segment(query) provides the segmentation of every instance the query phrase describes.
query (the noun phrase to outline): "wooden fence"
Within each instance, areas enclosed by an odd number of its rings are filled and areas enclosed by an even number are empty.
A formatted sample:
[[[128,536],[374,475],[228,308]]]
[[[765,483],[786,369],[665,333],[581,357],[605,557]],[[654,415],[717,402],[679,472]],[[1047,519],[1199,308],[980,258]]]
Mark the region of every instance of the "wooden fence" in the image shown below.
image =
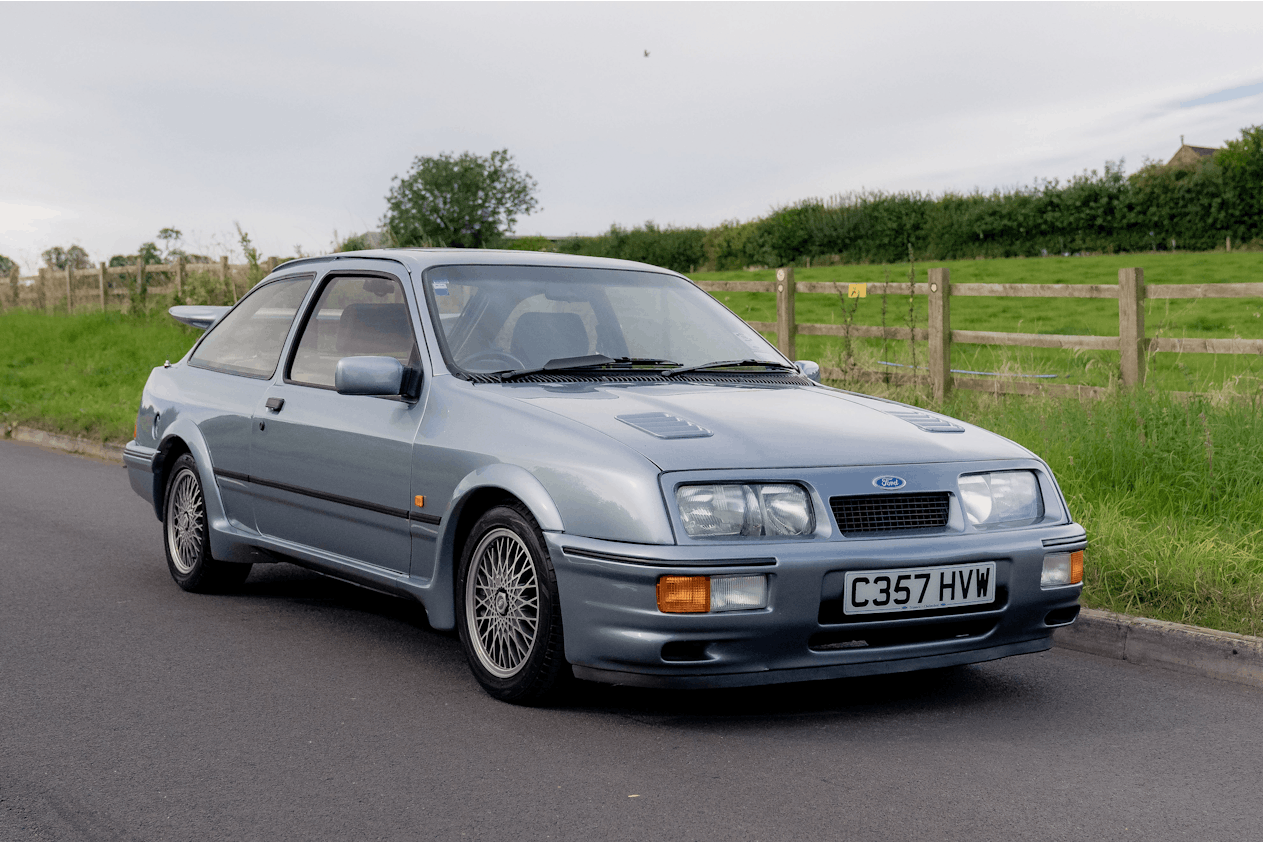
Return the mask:
[[[1151,299],[1263,298],[1263,283],[1145,286],[1143,268],[1119,269],[1117,284],[1087,285],[950,283],[950,271],[945,268],[929,269],[927,283],[870,283],[864,285],[866,295],[919,295],[928,297],[928,325],[924,328],[829,324],[799,324],[795,317],[795,293],[848,293],[847,284],[834,282],[795,282],[793,268],[777,269],[775,282],[698,282],[703,290],[775,293],[777,305],[776,322],[748,322],[757,331],[776,334],[778,349],[792,360],[796,358],[796,335],[810,335],[926,341],[928,348],[928,380],[936,398],[942,399],[952,388],[1005,393],[1101,396],[1107,388],[1064,384],[1037,384],[1002,378],[968,378],[953,375],[949,368],[952,343],[1114,351],[1120,354],[1120,383],[1126,387],[1144,384],[1148,355],[1154,352],[1184,352],[1222,354],[1263,354],[1263,339],[1231,339],[1145,338],[1143,301]],[[1119,303],[1119,336],[1086,336],[1014,333],[950,329],[950,300],[955,296],[1117,299]],[[925,382],[925,376],[867,371],[849,373],[833,367],[821,370],[825,378],[904,383]]]
[[[928,381],[939,400],[953,388],[1019,394],[1044,393],[1099,397],[1107,388],[1062,384],[1036,384],[1008,378],[970,378],[953,375],[950,364],[952,343],[1114,351],[1120,354],[1120,382],[1124,387],[1144,384],[1148,355],[1155,352],[1231,354],[1263,354],[1263,339],[1145,338],[1143,301],[1152,299],[1263,298],[1263,283],[1145,286],[1143,268],[1119,269],[1117,284],[1085,285],[951,283],[948,268],[929,269],[927,283],[871,283],[863,285],[866,295],[928,296],[928,325],[921,327],[797,323],[795,315],[795,293],[845,293],[849,284],[834,282],[795,282],[793,267],[777,269],[775,281],[704,281],[697,284],[708,292],[729,291],[773,293],[776,297],[776,322],[748,322],[756,331],[776,334],[778,349],[791,359],[796,358],[796,336],[807,335],[925,341],[928,347]],[[0,308],[19,306],[52,310],[64,304],[68,312],[92,309],[126,309],[134,288],[154,294],[182,292],[189,272],[210,272],[229,288],[234,301],[248,289],[248,264],[230,264],[225,256],[216,264],[146,264],[78,270],[41,269],[38,275],[22,278],[14,268],[6,284],[0,285]],[[1119,336],[1082,336],[953,330],[950,325],[950,300],[955,296],[1117,299],[1119,303]],[[824,368],[821,374],[830,379],[857,379],[870,382],[918,383],[927,381],[925,375]],[[261,267],[270,273],[275,267],[275,258]],[[162,284],[150,284],[148,279],[161,277]]]
[[[5,283],[0,284],[0,309],[19,307],[48,310],[63,309],[70,313],[92,309],[127,309],[134,290],[143,290],[150,294],[181,293],[190,273],[208,273],[222,282],[235,300],[249,289],[248,273],[251,266],[244,264],[229,264],[227,257],[222,257],[218,263],[202,263],[138,264],[110,267],[103,263],[91,269],[61,269],[41,268],[37,275],[22,277],[14,267]],[[273,258],[260,266],[268,272],[275,268],[277,259]]]

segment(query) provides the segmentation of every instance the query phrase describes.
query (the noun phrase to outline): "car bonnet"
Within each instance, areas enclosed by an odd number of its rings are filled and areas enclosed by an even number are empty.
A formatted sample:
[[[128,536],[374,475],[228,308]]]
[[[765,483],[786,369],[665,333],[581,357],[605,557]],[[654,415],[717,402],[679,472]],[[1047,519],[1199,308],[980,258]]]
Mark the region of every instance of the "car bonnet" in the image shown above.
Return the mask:
[[[708,469],[909,464],[931,462],[1031,458],[1031,452],[1008,440],[971,425],[903,405],[825,388],[804,386],[766,387],[720,386],[681,383],[624,385],[578,383],[541,385],[508,385],[516,398],[593,428],[640,452],[664,471]]]

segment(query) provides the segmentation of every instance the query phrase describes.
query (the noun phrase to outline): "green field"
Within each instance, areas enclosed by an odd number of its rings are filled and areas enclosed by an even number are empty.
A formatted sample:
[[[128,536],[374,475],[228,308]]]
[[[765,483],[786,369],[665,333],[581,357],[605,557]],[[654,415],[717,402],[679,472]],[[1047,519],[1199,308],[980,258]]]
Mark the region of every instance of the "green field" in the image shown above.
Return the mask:
[[[1147,284],[1263,283],[1263,252],[1221,253],[1159,253],[1106,256],[950,261],[916,266],[917,282],[924,282],[930,265],[950,268],[952,283],[1116,284],[1118,268],[1143,267]],[[1118,336],[1118,303],[1114,300],[1022,298],[954,297],[951,301],[951,322],[954,329],[1028,333]],[[1039,382],[1106,386],[1118,373],[1118,353],[955,344],[952,351],[952,368],[972,371],[1057,375]],[[1208,338],[1263,338],[1263,299],[1147,300],[1146,331],[1148,336]],[[1228,386],[1238,392],[1255,391],[1263,384],[1263,356],[1159,353],[1150,358],[1148,382],[1157,388],[1186,391],[1214,391]],[[800,294],[795,298],[798,323],[844,324],[848,305],[855,325],[882,325],[882,296],[843,301],[836,295]],[[858,283],[907,282],[910,267],[906,264],[834,266],[795,270],[796,281]],[[853,355],[863,369],[881,370],[880,361],[911,364],[913,354],[906,341],[853,340]],[[716,292],[715,296],[748,321],[775,321],[775,298],[769,293]],[[841,338],[799,335],[797,356],[839,368],[845,355]],[[694,273],[693,280],[772,281],[774,270]],[[907,326],[910,318],[908,296],[886,296],[885,324]],[[915,299],[914,324],[926,327],[926,299],[921,295]],[[918,343],[916,364],[925,365],[925,344]]]
[[[0,421],[8,425],[29,425],[53,431],[84,435],[101,440],[124,442],[132,437],[141,391],[152,368],[182,357],[201,333],[176,322],[163,312],[142,316],[98,312],[71,316],[16,310],[0,315]]]
[[[1263,394],[1256,386],[1248,399],[1198,398],[1181,402],[1160,391],[1123,393],[1098,401],[955,393],[942,405],[935,405],[922,389],[873,386],[862,387],[976,423],[1021,443],[1046,459],[1056,473],[1076,518],[1087,527],[1090,541],[1085,596],[1087,605],[1251,634],[1263,634],[1263,527]],[[155,304],[156,313],[146,316],[96,313],[70,316],[21,311],[0,314],[0,421],[121,442],[130,439],[141,389],[152,367],[182,356],[200,333],[175,323]],[[1263,281],[1263,253],[1235,255],[1158,255],[1147,258],[1082,258],[951,263],[953,281],[1099,283],[1112,281],[1119,266],[1142,264],[1150,284]],[[1117,309],[1114,301],[957,298],[953,303],[953,326],[987,330],[1114,334]],[[1192,336],[1263,336],[1257,300],[1182,302],[1179,313],[1167,315],[1164,301],[1148,312],[1151,333],[1164,315]],[[1021,349],[1021,355],[962,358],[962,346],[955,349],[955,367],[966,359],[1016,370],[1067,369],[1073,360],[1084,370],[1053,382],[1108,382],[1117,365],[1117,354],[1086,355]],[[1240,375],[1258,377],[1257,359],[1192,354],[1163,370],[1159,354],[1160,375],[1149,380],[1195,391]],[[886,267],[862,266],[798,270],[798,280],[884,281]],[[831,296],[802,295],[798,302],[799,322],[838,322],[841,302]],[[771,295],[719,293],[719,297],[748,319],[773,320]],[[906,343],[868,342],[857,353],[867,361],[908,359]],[[836,362],[841,343],[799,336],[800,356]],[[860,300],[856,323],[880,324],[880,298]],[[890,298],[887,323],[897,323],[908,298]],[[771,272],[723,274],[722,279],[771,280]],[[891,279],[906,278],[907,266],[890,266]]]

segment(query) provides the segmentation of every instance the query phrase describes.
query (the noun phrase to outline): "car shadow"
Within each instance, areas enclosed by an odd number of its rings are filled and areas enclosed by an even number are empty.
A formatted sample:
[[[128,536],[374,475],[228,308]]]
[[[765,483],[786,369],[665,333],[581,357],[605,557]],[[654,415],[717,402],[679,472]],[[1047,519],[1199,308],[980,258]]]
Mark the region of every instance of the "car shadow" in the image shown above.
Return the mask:
[[[240,598],[272,600],[282,604],[315,607],[326,607],[331,610],[356,612],[404,624],[433,635],[454,638],[454,634],[433,629],[429,624],[423,606],[413,599],[383,592],[340,580],[290,563],[255,564],[246,583],[221,596]]]
[[[1020,677],[1000,673],[977,664],[884,675],[709,690],[657,690],[577,682],[557,707],[595,712],[616,713],[643,722],[661,724],[737,723],[743,720],[790,719],[819,716],[866,719],[989,705],[999,698],[1008,698],[1030,688]]]
[[[998,670],[982,664],[873,676],[712,690],[661,690],[573,681],[543,710],[618,716],[650,724],[713,724],[811,717],[870,718],[982,706],[1033,691],[1021,671]],[[463,661],[456,633],[430,628],[423,607],[413,600],[364,588],[287,563],[256,565],[246,583],[225,597],[269,601],[284,606],[357,614],[385,622],[356,624],[366,634],[375,626],[391,646],[397,645],[400,626],[411,629],[416,645],[425,649],[425,660],[437,659],[452,665]]]

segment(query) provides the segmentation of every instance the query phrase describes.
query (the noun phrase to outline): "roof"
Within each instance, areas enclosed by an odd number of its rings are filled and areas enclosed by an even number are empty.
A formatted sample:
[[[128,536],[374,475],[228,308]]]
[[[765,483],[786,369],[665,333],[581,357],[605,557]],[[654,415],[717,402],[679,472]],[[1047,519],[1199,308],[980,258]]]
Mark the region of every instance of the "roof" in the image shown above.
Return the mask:
[[[1206,158],[1212,157],[1217,152],[1222,150],[1218,148],[1197,146],[1182,144],[1180,148],[1165,166],[1186,166],[1194,164]]]
[[[347,259],[378,259],[401,263],[416,271],[421,271],[432,266],[458,264],[550,266],[564,266],[665,272],[679,274],[657,266],[633,261],[610,258],[521,250],[445,248],[393,248],[338,253],[289,261],[276,268],[290,269],[304,264]]]

